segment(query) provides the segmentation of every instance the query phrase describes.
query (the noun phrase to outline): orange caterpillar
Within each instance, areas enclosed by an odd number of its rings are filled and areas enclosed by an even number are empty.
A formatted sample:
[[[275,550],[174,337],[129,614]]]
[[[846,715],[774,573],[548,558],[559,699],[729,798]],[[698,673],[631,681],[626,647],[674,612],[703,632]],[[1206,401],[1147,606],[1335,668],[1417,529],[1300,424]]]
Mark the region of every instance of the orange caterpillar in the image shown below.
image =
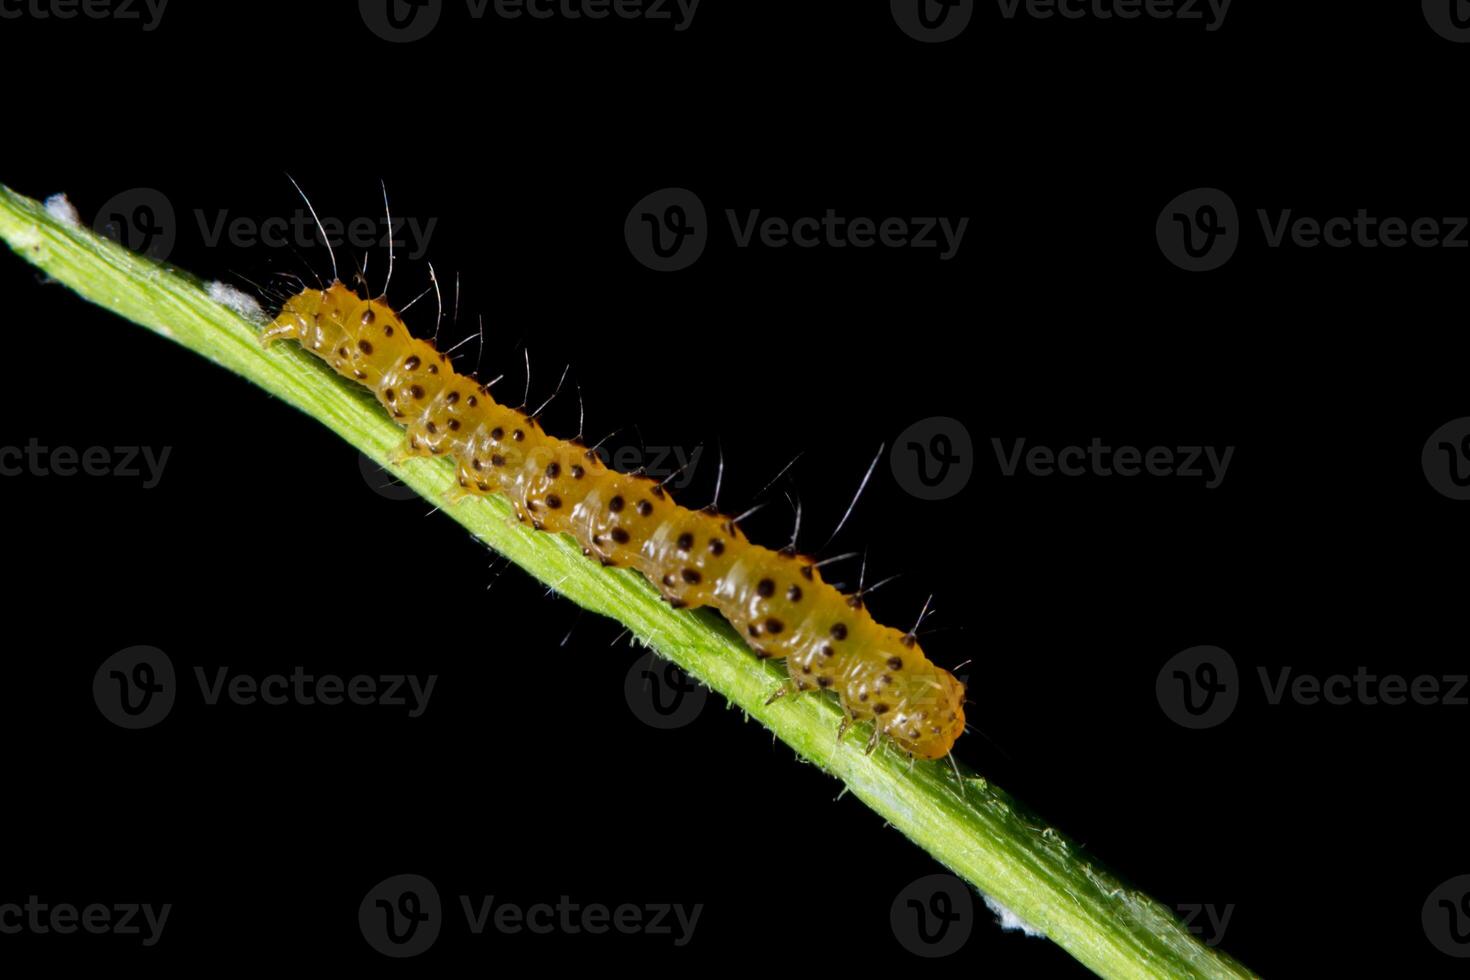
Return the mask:
[[[751,544],[728,516],[680,507],[654,480],[609,470],[592,450],[546,434],[533,417],[496,403],[476,380],[456,373],[447,357],[428,342],[412,337],[399,316],[380,299],[366,300],[338,280],[323,290],[307,289],[289,299],[261,336],[264,346],[289,337],[348,377],[371,389],[381,404],[408,432],[399,457],[449,455],[458,461],[458,487],[451,498],[494,493],[510,499],[519,518],[540,529],[571,534],[590,558],[637,569],[676,607],[713,606],[746,638],[758,658],[785,658],[792,682],[781,690],[834,689],[846,713],[839,735],[854,721],[875,721],[869,751],[886,734],[908,753],[930,760],[945,756],[964,729],[964,684],[926,659],[914,636],[874,622],[859,596],[847,597],[824,581],[811,558]]]

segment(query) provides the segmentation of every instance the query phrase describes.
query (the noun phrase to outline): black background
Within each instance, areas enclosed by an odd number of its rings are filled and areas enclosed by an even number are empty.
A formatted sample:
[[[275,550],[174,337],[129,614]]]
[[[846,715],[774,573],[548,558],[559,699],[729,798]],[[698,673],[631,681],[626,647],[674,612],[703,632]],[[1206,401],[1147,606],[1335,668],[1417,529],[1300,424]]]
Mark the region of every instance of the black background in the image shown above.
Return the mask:
[[[810,549],[830,534],[878,445],[930,415],[961,419],[976,444],[975,477],[958,497],[929,503],[904,493],[884,461],[834,551],[868,547],[871,577],[905,572],[871,601],[878,618],[905,627],[934,593],[928,655],[945,666],[970,660],[972,734],[956,752],[1164,904],[1234,906],[1223,948],[1267,977],[1389,968],[1431,977],[1462,969],[1425,939],[1419,909],[1435,885],[1470,870],[1461,805],[1466,707],[1267,704],[1255,672],[1463,674],[1466,507],[1433,491],[1419,463],[1429,433],[1470,410],[1460,321],[1465,251],[1266,248],[1254,212],[1435,217],[1467,214],[1458,95],[1470,52],[1430,31],[1418,6],[1235,3],[1220,31],[1178,21],[1006,20],[984,3],[959,39],[922,45],[899,31],[884,4],[702,4],[688,31],[646,21],[472,20],[453,2],[428,40],[392,46],[368,33],[354,4],[173,3],[153,33],[119,22],[0,20],[9,88],[2,181],[31,196],[66,190],[86,220],[128,188],[158,188],[179,215],[173,263],[211,279],[329,271],[327,254],[203,242],[194,213],[260,219],[298,209],[288,170],[325,215],[373,218],[385,180],[397,214],[438,219],[427,256],[441,273],[463,273],[465,313],[486,316],[485,372],[518,401],[525,344],[538,403],[570,361],[593,436],[631,423],[620,443],[708,449],[682,499],[702,505],[713,486],[716,441],[728,461],[721,504],[738,512],[791,457]],[[0,957],[94,955],[159,963],[388,965],[357,933],[356,903],[387,874],[422,873],[447,897],[705,904],[689,946],[652,936],[446,936],[412,967],[503,969],[530,956],[555,966],[783,969],[810,958],[836,973],[920,966],[887,925],[892,898],[938,864],[716,697],[689,727],[657,732],[628,710],[622,680],[640,653],[515,569],[496,577],[489,554],[451,521],[369,490],[352,450],[318,425],[191,353],[90,306],[10,258],[0,269],[11,334],[3,444],[172,446],[159,486],[121,478],[7,477],[6,847],[0,901],[174,903],[155,949],[116,936],[0,936]],[[202,708],[196,693],[155,729],[126,733],[101,717],[88,691],[103,658],[134,643],[161,647],[179,668],[440,675],[424,717],[366,708]],[[850,216],[968,216],[966,238],[951,262],[928,250],[736,249],[723,210],[818,216],[830,207]],[[1066,446],[1098,437],[1117,446],[1236,446],[1226,480],[1001,477],[991,439]],[[1241,210],[1245,241],[1222,270],[1189,275],[1162,258],[1153,222],[1173,196],[1200,185],[1226,189]],[[630,257],[622,222],[636,200],[669,185],[695,190],[711,213],[711,245],[691,269],[658,275]],[[1230,650],[1245,682],[1240,707],[1221,727],[1187,732],[1160,711],[1154,680],[1168,657],[1201,643]],[[998,931],[981,905],[974,935],[949,962],[974,973],[1084,976],[1056,946]],[[747,529],[768,544],[786,540],[791,513],[779,496]],[[426,264],[401,258],[391,298],[404,304],[427,284]],[[562,396],[545,417],[552,432],[576,430],[576,398]],[[391,579],[374,570],[384,556],[416,556],[415,570]],[[434,330],[429,299],[411,311],[420,332]]]

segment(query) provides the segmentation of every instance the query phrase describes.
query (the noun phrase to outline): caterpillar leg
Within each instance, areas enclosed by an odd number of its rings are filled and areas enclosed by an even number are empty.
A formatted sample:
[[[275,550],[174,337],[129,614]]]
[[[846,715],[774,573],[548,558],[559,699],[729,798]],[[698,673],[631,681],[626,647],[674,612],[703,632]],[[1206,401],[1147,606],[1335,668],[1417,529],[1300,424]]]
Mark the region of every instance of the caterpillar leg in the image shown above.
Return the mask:
[[[882,734],[881,729],[875,722],[873,730],[865,746],[864,751],[864,755],[870,755],[878,745],[881,739]]]
[[[462,479],[444,492],[443,497],[447,506],[452,506],[461,502],[465,499],[476,495],[467,483]]]
[[[388,458],[390,463],[395,466],[400,465],[407,460],[415,457],[431,455],[429,449],[414,433],[410,432],[405,437],[404,441],[390,452]]]
[[[456,483],[446,490],[443,496],[447,505],[456,505],[468,497],[486,494],[490,489],[489,485],[480,481],[474,472],[460,459],[456,469]]]
[[[791,693],[795,692],[789,682],[784,682],[775,689],[765,702],[765,705],[768,706]]]
[[[845,735],[850,728],[853,720],[851,715],[844,713],[843,719],[839,724],[836,735],[836,742],[840,745]]]
[[[287,339],[299,339],[303,336],[306,324],[294,316],[282,316],[268,324],[259,337],[262,348],[268,348],[278,340]]]

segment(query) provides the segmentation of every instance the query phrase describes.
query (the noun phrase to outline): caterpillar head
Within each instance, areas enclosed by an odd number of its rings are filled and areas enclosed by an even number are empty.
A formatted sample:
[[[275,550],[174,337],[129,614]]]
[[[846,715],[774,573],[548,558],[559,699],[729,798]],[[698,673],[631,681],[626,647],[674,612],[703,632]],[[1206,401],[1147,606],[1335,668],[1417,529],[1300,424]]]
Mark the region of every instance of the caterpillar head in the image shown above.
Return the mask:
[[[885,730],[901,749],[923,759],[938,759],[946,756],[965,728],[964,710],[965,686],[947,671],[936,669],[933,677],[922,678],[923,693],[907,699],[886,723]]]

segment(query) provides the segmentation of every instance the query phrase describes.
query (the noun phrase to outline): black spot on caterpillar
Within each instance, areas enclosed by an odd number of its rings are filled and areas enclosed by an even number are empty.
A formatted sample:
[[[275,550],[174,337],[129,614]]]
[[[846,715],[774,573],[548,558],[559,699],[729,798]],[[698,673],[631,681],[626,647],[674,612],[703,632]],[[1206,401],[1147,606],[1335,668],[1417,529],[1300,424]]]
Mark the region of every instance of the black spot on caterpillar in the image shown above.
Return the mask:
[[[843,730],[853,721],[874,721],[873,742],[885,734],[904,750],[927,760],[945,756],[964,729],[964,684],[927,660],[913,636],[875,622],[862,602],[826,583],[811,557],[751,544],[729,516],[682,507],[652,478],[613,471],[583,445],[547,435],[532,416],[498,404],[476,380],[457,373],[449,359],[429,342],[412,336],[396,312],[380,299],[365,299],[338,280],[324,289],[306,289],[289,299],[261,335],[263,345],[292,338],[344,376],[369,388],[407,435],[398,456],[452,456],[458,464],[451,500],[482,494],[501,494],[511,502],[518,517],[539,529],[573,535],[590,559],[639,571],[676,607],[713,606],[733,625],[759,658],[784,658],[794,691],[832,690],[847,714]]]

